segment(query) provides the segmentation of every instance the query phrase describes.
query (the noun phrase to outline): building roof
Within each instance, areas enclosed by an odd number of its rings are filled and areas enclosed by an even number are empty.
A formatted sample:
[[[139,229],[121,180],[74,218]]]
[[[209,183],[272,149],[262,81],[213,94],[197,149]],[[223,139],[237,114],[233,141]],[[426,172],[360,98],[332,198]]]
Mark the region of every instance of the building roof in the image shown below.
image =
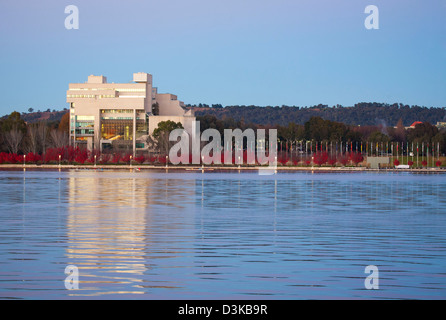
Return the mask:
[[[416,121],[409,127],[416,128],[414,127],[418,124],[422,124],[422,122],[420,121]]]

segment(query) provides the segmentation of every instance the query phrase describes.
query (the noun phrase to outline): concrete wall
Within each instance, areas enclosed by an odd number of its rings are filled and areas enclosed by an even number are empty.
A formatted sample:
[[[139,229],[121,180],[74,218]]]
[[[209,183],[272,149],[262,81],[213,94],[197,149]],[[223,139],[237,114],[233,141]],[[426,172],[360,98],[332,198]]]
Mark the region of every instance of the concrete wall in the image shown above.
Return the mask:
[[[366,158],[366,162],[369,166],[370,164],[370,168],[375,169],[379,169],[382,165],[386,165],[390,164],[390,157],[368,157]]]

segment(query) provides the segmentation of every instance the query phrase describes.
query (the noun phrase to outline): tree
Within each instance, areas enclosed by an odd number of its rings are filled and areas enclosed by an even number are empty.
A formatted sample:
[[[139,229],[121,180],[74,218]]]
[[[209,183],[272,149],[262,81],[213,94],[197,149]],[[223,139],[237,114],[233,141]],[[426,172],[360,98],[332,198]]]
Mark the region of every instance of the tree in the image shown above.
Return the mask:
[[[159,105],[157,101],[156,103],[152,104],[152,114],[156,116],[159,115]]]
[[[430,142],[439,132],[438,128],[435,126],[427,122],[423,122],[425,123],[418,124],[412,129],[408,129],[408,140],[416,143],[417,142],[421,143],[426,142]],[[438,136],[436,139],[440,139]]]
[[[60,122],[58,126],[58,130],[62,132],[69,133],[70,121],[70,113],[67,113],[63,115]]]
[[[28,152],[32,152],[33,154],[37,154],[38,152],[38,145],[39,147],[38,139],[39,141],[38,134],[38,125],[36,124],[29,124],[27,128],[27,143],[26,145]]]
[[[68,145],[68,133],[66,132],[55,129],[51,129],[50,134],[51,140],[53,147],[57,148],[61,148]]]
[[[168,154],[171,144],[169,140],[169,135],[172,130],[177,129],[183,129],[183,125],[179,122],[175,123],[174,121],[169,120],[165,121],[158,122],[158,127],[153,131],[152,135],[155,140],[149,138],[147,142],[155,147],[162,154]]]
[[[38,131],[38,137],[40,144],[42,148],[42,153],[45,153],[46,151],[47,146],[48,142],[48,130],[47,126],[45,122],[42,121],[38,123],[38,128],[37,133]]]
[[[4,133],[4,139],[8,149],[10,153],[17,154],[22,141],[24,136],[23,132],[19,129],[17,125],[14,125],[11,129],[10,131]]]
[[[28,111],[30,113],[31,113],[35,110],[33,108],[29,108]]]
[[[26,133],[26,125],[25,121],[21,118],[21,116],[19,112],[14,111],[4,120],[2,122],[1,132],[10,132],[13,128],[20,131],[24,134]]]
[[[379,131],[375,131],[369,136],[368,140],[372,142],[389,142],[389,136]]]

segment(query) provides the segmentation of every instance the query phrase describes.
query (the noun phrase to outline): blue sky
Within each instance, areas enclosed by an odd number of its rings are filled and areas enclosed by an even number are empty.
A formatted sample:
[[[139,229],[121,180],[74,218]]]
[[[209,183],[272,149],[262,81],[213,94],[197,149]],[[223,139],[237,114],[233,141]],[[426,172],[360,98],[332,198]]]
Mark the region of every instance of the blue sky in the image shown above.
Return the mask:
[[[231,105],[287,105],[308,106],[321,103],[331,105],[340,104],[348,106],[358,102],[381,102],[440,107],[446,107],[446,0],[274,0],[159,0],[155,1],[131,0],[124,1],[106,0],[42,0],[36,1],[0,0],[1,78],[0,114],[7,114],[15,110],[22,112],[31,107],[35,109],[62,109],[67,106],[65,99],[68,83],[85,82],[89,74],[105,75],[110,82],[129,82],[134,72],[147,72],[153,74],[154,84],[163,93],[173,93],[186,103],[199,103]],[[364,27],[365,7],[371,4],[379,8],[379,30],[368,30]],[[66,16],[64,10],[66,5],[76,5],[79,9],[79,30],[66,30],[64,24]]]

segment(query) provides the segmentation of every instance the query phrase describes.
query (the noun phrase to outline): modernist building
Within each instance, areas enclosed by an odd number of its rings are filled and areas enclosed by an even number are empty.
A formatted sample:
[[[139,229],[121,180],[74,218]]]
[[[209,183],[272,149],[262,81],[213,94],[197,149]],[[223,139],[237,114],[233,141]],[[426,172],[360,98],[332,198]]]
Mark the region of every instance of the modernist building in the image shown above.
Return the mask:
[[[184,110],[184,103],[178,100],[176,95],[168,94],[159,94],[156,87],[152,86],[152,75],[145,73],[133,73],[133,82],[125,83],[107,83],[107,77],[90,75],[85,83],[71,83],[67,92],[67,101],[70,105],[70,144],[76,146],[84,146],[90,150],[95,149],[103,150],[111,147],[132,150],[134,155],[137,150],[144,150],[148,148],[145,142],[148,135],[152,134],[153,130],[157,128],[159,122],[169,120],[181,123],[188,133],[192,134],[192,128],[195,118],[192,111]],[[157,106],[155,111],[153,106]]]

